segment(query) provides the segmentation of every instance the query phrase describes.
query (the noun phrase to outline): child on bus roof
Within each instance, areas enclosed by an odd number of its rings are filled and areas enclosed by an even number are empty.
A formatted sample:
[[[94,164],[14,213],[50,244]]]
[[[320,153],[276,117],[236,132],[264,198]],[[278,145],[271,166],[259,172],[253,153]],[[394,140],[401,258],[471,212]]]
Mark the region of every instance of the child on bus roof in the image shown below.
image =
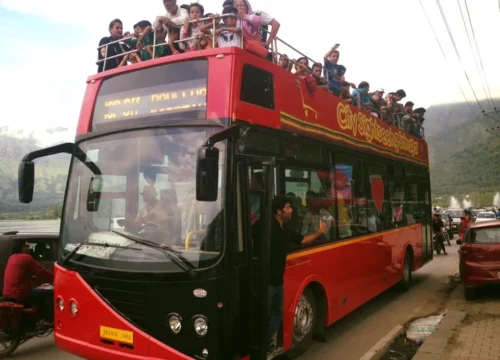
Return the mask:
[[[217,38],[217,42],[219,47],[229,47],[233,46],[237,47],[241,47],[242,43],[242,29],[237,26],[237,19],[238,9],[234,7],[225,7],[223,10],[223,15],[230,15],[223,18],[224,27],[220,28],[216,30]]]
[[[204,7],[200,4],[196,3],[192,3],[189,7],[189,19],[185,21],[185,23],[181,31],[181,40],[186,39],[190,39],[184,41],[180,43],[180,47],[185,49],[186,52],[198,50],[198,42],[196,38],[201,32],[200,27],[197,21],[203,17],[204,11]]]
[[[169,31],[168,41],[169,45],[166,49],[166,55],[173,55],[181,53],[184,53],[184,49],[181,47],[179,42],[177,42],[180,38],[180,29],[176,28],[174,28]]]
[[[211,13],[209,13],[202,16],[207,20],[203,20],[200,27],[200,34],[197,35],[197,39],[198,47],[200,50],[213,48],[215,46],[212,44],[213,40],[212,37],[203,32],[203,28],[208,25],[212,29],[214,25],[213,20],[213,18],[217,17]],[[217,27],[217,23],[216,22],[215,27]]]
[[[144,60],[149,60],[153,58],[154,35],[152,31],[152,26],[150,22],[146,20],[143,20],[134,25],[135,36],[138,38],[136,45],[136,49],[140,51],[141,59]]]
[[[329,87],[329,91],[333,93],[338,96],[340,96],[341,84],[341,76],[342,78],[341,70],[342,65],[339,65],[338,62],[340,54],[338,50],[337,50],[340,44],[335,44],[327,53],[324,57],[324,76],[328,79]]]

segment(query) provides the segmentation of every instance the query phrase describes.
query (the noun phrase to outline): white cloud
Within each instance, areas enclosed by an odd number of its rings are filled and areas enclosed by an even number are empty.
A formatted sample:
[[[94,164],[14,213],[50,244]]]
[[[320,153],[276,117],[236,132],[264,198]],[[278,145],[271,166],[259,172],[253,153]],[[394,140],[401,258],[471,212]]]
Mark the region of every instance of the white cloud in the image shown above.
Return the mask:
[[[319,0],[313,3],[284,0],[252,0],[254,9],[267,11],[283,24],[279,36],[318,61],[334,43],[341,43],[341,63],[347,67],[346,77],[352,82],[369,81],[372,88],[384,87],[388,91],[405,88],[409,99],[422,106],[463,99],[454,79],[459,81],[471,102],[475,101],[456,56],[434,1],[423,0],[450,62],[445,62],[417,1],[386,0],[382,1],[361,0],[350,2]],[[106,35],[109,21],[117,17],[123,20],[126,29],[130,30],[133,23],[143,19],[152,19],[165,11],[161,0],[142,2],[127,0],[90,0],[79,2],[63,0],[0,0],[0,6],[23,14],[27,14],[72,27],[73,31],[80,29],[85,41],[71,44],[59,44],[56,38],[33,44],[25,51],[22,47],[11,54],[17,60],[0,68],[0,75],[5,86],[0,89],[1,101],[10,105],[3,108],[0,125],[19,126],[41,132],[50,127],[62,126],[69,128],[69,133],[74,133],[82,101],[87,76],[95,71],[96,47],[100,37]],[[468,2],[491,91],[500,96],[500,70],[496,63],[496,47],[492,42],[500,31],[500,26],[497,1],[483,0],[479,2]],[[485,97],[456,3],[446,2],[445,10],[464,64],[479,97]],[[207,12],[221,11],[222,0],[200,0]],[[292,56],[297,55],[280,45],[279,50]],[[11,43],[5,48],[14,49],[15,45]],[[7,38],[11,42],[19,39]]]

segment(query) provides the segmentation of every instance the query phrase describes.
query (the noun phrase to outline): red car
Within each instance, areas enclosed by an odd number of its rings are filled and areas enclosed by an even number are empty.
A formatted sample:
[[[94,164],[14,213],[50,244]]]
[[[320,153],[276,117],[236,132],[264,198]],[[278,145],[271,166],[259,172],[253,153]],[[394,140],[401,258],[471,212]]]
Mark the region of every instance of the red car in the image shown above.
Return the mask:
[[[477,288],[483,285],[490,284],[500,284],[500,220],[493,220],[491,221],[474,223],[467,229],[463,244],[459,239],[457,243],[462,246],[459,247],[460,261],[459,265],[461,278],[464,284],[464,295],[467,300],[471,300],[475,298]]]

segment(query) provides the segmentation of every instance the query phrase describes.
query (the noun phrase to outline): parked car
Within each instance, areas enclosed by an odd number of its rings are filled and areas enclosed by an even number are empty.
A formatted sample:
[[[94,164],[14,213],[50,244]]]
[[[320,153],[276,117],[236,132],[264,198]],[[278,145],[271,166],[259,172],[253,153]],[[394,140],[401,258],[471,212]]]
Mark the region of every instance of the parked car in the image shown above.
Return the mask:
[[[41,265],[52,271],[53,271],[55,261],[57,260],[58,252],[58,234],[43,234],[21,233],[15,231],[7,232],[0,235],[0,298],[3,290],[4,275],[7,262],[10,256],[14,244],[18,241],[24,241],[29,243],[32,256],[39,261]]]
[[[491,220],[493,221],[478,222],[471,224],[465,235],[464,242],[460,241],[456,242],[460,245],[459,253],[460,257],[459,264],[460,275],[464,285],[464,295],[467,300],[471,300],[475,298],[477,288],[487,284],[500,284],[500,220]]]
[[[479,212],[476,219],[476,222],[480,222],[489,221],[493,220],[497,218],[495,213],[494,212],[486,211],[484,212]]]

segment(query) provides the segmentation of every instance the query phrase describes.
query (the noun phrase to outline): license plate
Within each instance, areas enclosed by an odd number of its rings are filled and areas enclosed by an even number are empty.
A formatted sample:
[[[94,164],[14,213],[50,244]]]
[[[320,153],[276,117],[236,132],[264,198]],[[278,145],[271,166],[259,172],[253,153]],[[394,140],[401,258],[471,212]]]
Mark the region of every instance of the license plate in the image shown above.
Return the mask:
[[[133,344],[133,332],[124,330],[102,326],[100,326],[100,337],[105,339],[112,340],[128,344]]]

